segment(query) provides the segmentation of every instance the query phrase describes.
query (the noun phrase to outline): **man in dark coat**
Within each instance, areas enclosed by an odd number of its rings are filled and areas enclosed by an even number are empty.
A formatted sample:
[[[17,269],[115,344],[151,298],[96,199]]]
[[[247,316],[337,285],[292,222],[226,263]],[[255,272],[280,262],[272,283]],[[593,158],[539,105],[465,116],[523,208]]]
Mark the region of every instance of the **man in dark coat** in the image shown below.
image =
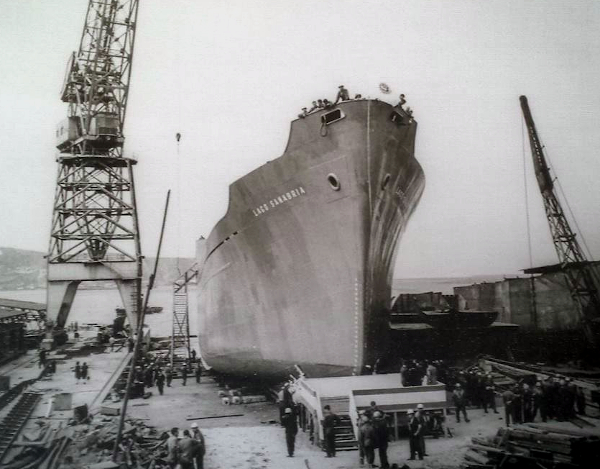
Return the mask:
[[[422,461],[423,455],[422,448],[420,444],[420,438],[423,431],[422,425],[420,421],[415,415],[414,411],[411,409],[407,412],[409,420],[408,426],[409,428],[409,434],[410,460],[414,460],[417,453],[419,458]]]
[[[360,466],[364,464],[365,458],[369,467],[373,467],[374,460],[375,430],[372,421],[367,413],[363,413],[360,417],[358,427],[358,440],[359,448]]]
[[[156,384],[158,388],[160,396],[161,394],[162,396],[164,392],[165,376],[159,368],[158,373],[156,379]]]
[[[386,419],[381,411],[377,410],[373,414],[372,420],[374,429],[375,439],[375,446],[378,450],[380,466],[383,469],[389,468],[387,453],[389,438],[389,432]]]
[[[326,457],[335,457],[336,455],[335,439],[336,433],[336,429],[335,427],[339,426],[339,418],[336,414],[332,412],[330,406],[326,405],[324,408],[324,412],[323,427],[326,453]]]
[[[182,378],[182,385],[185,386],[186,386],[187,378],[187,367],[185,364],[181,366],[180,371]]]
[[[173,374],[172,370],[170,366],[168,366],[166,370],[166,383],[167,387],[171,387],[171,383],[173,378]]]
[[[178,442],[179,464],[181,467],[181,469],[194,469],[194,461],[200,448],[200,443],[198,440],[191,438],[190,432],[187,429],[183,431],[183,437]]]
[[[284,414],[281,418],[281,424],[285,429],[285,433],[288,455],[288,457],[293,457],[295,449],[295,439],[298,431],[298,427],[297,423],[296,416],[290,407],[285,409]]]
[[[506,427],[510,426],[511,415],[513,414],[513,403],[515,396],[513,392],[509,389],[505,390],[502,395],[505,408],[505,417]]]
[[[191,426],[192,430],[192,438],[199,442],[199,446],[196,455],[195,459],[196,463],[196,469],[203,469],[204,465],[203,466],[203,461],[206,451],[206,446],[204,437],[200,429],[199,430],[198,424],[194,422]]]
[[[456,419],[457,423],[460,423],[460,412],[463,412],[465,422],[470,422],[467,415],[466,410],[466,397],[465,392],[462,388],[461,383],[456,383],[454,391],[452,397],[455,408],[456,415]]]
[[[196,380],[196,382],[198,385],[201,381],[202,371],[202,367],[200,363],[196,363],[195,369],[194,372]]]

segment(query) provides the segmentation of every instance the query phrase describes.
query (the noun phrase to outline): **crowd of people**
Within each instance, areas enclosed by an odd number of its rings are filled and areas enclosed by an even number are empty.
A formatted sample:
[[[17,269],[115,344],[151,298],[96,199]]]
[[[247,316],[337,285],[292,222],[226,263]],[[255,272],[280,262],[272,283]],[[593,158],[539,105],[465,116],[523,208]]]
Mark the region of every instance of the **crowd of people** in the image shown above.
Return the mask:
[[[413,386],[432,385],[437,383],[440,381],[444,382],[447,375],[447,369],[443,360],[402,360],[400,366],[401,383],[404,387]]]
[[[196,359],[196,353],[192,349],[191,358],[187,359],[179,367],[172,367],[164,357],[152,354],[152,352],[147,353],[143,359],[139,361],[133,371],[134,375],[130,397],[142,397],[151,388],[156,387],[160,396],[165,393],[165,387],[168,388],[172,386],[173,379],[177,374],[181,379],[181,385],[186,387],[188,376],[193,375],[197,384],[201,382],[203,371],[202,363]],[[121,378],[115,387],[117,393],[124,394],[125,390],[126,382],[125,378]]]
[[[508,427],[511,423],[521,423],[534,422],[537,417],[543,422],[550,420],[564,421],[573,418],[576,414],[585,415],[586,399],[582,389],[577,387],[569,377],[549,377],[542,379],[533,375],[525,377],[502,392],[498,392],[491,373],[487,373],[480,369],[475,368],[468,371],[461,371],[450,379],[454,382],[453,400],[456,410],[457,422],[460,422],[460,414],[463,414],[465,421],[469,422],[465,407],[470,406],[483,409],[486,414],[490,410],[498,414],[496,407],[496,396],[501,396],[505,410],[505,422]]]

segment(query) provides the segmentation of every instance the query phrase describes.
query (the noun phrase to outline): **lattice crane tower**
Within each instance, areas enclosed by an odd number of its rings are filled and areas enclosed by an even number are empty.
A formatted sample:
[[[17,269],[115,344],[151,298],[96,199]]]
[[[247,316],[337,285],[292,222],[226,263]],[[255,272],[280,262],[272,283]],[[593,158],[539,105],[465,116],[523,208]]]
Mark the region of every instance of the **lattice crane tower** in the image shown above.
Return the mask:
[[[57,128],[58,171],[48,255],[47,314],[60,328],[65,324],[79,284],[83,281],[97,281],[114,280],[118,286],[131,326],[136,327],[137,312],[141,309],[138,293],[141,289],[142,261],[133,171],[134,160],[123,156],[124,126],[132,64],[135,34],[137,25],[138,0],[90,0],[78,52],[71,54],[60,99],[68,104],[68,117]]]

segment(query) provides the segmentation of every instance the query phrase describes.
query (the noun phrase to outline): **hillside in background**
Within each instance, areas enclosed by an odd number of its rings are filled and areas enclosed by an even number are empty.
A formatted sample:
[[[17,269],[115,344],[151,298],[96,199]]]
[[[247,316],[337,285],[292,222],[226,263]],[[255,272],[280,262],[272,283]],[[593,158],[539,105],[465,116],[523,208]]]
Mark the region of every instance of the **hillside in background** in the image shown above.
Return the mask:
[[[18,290],[42,288],[46,288],[46,261],[44,257],[45,253],[12,248],[0,247],[0,290]],[[156,279],[156,285],[169,285],[184,272],[192,266],[195,260],[191,258],[161,258],[159,264]],[[145,258],[144,263],[144,277],[147,281],[154,266],[154,258]],[[114,282],[95,282],[87,285],[96,288],[110,288],[114,287]],[[82,284],[79,288],[86,288],[86,284]]]

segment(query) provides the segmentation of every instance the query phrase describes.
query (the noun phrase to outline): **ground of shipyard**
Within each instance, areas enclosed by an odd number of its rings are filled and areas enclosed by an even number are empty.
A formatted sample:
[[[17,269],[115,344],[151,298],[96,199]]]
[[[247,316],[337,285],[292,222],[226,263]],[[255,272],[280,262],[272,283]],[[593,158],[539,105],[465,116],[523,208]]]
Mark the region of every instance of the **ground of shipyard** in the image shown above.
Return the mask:
[[[221,389],[211,377],[205,375],[198,385],[192,375],[184,387],[180,379],[173,380],[172,387],[165,387],[164,395],[159,395],[156,387],[150,388],[153,395],[147,399],[133,399],[129,401],[128,416],[142,421],[160,431],[168,431],[171,427],[188,428],[196,422],[205,434],[207,451],[204,468],[274,469],[279,468],[338,469],[359,467],[358,451],[340,451],[335,458],[326,458],[324,452],[309,441],[308,434],[300,430],[296,440],[296,450],[293,458],[287,457],[284,431],[278,422],[279,412],[277,406],[271,403],[224,405],[217,392]],[[32,414],[26,427],[34,425],[35,420],[42,418],[62,426],[72,417],[73,411],[48,411],[50,398],[57,393],[72,393],[72,407],[87,404],[93,415],[100,411],[100,399],[106,395],[119,369],[123,367],[128,355],[124,349],[118,352],[107,352],[60,360],[56,374],[35,383],[28,391],[42,392],[44,396]],[[423,461],[407,461],[409,456],[408,440],[391,441],[388,451],[389,463],[406,464],[411,468],[458,468],[473,436],[493,436],[504,423],[503,408],[499,408],[499,414],[485,413],[480,409],[469,410],[470,422],[456,423],[453,414],[447,417],[446,426],[454,436],[426,440],[427,455]],[[11,385],[38,376],[39,370],[35,352],[30,353],[0,368],[0,375],[11,375]],[[90,368],[90,380],[78,383],[72,370],[76,361],[87,362]]]

